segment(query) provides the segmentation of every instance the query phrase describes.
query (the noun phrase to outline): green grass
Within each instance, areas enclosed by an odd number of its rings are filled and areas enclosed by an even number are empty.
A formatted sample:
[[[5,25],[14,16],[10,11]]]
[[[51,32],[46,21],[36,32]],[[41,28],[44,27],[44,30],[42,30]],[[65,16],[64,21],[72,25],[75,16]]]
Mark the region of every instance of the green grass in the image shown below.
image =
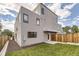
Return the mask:
[[[6,53],[6,56],[79,56],[79,46],[74,45],[62,44],[52,44],[54,45],[50,44],[41,44],[28,48],[24,49],[12,52],[10,52]]]

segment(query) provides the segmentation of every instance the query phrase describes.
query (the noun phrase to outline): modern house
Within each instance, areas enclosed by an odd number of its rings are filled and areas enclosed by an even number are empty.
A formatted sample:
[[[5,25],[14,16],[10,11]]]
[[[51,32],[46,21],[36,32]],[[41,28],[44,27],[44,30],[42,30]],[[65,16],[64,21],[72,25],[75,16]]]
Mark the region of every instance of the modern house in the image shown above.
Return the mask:
[[[51,36],[52,34],[61,33],[62,31],[61,27],[58,23],[58,19],[57,18],[59,17],[48,8],[43,4],[41,3],[39,4],[38,5],[33,11],[28,10],[27,8],[21,7],[17,17],[16,19],[15,26],[15,40],[18,44],[18,45],[22,47],[30,45],[39,43],[44,42],[50,40],[51,40]]]

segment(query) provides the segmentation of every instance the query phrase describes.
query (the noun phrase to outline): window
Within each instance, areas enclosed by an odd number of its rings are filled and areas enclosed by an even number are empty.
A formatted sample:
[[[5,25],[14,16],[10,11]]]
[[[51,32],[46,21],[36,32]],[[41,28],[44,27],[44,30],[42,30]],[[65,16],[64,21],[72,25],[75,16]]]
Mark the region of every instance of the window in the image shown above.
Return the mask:
[[[44,14],[44,8],[41,8],[41,14]]]
[[[29,18],[27,14],[23,14],[23,22],[28,23],[28,20]]]
[[[28,38],[36,38],[37,36],[37,32],[28,32]]]
[[[36,18],[36,24],[39,25],[40,25],[40,19],[38,18]]]

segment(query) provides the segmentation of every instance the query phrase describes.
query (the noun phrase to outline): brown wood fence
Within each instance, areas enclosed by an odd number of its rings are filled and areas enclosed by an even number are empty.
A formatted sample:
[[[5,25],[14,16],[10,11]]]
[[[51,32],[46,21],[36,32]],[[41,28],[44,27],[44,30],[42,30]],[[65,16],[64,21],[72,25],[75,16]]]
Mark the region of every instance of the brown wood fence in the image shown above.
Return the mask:
[[[9,38],[9,36],[0,36],[0,49],[1,49]]]
[[[79,33],[72,33],[70,34],[56,34],[56,38],[54,38],[54,41],[63,42],[70,42],[79,43]],[[52,35],[52,37],[53,37],[53,36]],[[53,41],[53,38],[52,39]]]

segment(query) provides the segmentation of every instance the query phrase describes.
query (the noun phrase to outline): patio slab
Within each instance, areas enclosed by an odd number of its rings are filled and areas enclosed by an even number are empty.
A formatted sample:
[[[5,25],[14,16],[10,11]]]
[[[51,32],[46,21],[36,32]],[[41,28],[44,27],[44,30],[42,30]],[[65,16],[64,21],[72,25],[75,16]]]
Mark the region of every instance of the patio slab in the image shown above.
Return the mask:
[[[52,44],[61,43],[62,44],[66,44],[75,45],[79,45],[79,43],[75,43],[69,42],[63,42],[51,41],[47,41],[44,43]]]

